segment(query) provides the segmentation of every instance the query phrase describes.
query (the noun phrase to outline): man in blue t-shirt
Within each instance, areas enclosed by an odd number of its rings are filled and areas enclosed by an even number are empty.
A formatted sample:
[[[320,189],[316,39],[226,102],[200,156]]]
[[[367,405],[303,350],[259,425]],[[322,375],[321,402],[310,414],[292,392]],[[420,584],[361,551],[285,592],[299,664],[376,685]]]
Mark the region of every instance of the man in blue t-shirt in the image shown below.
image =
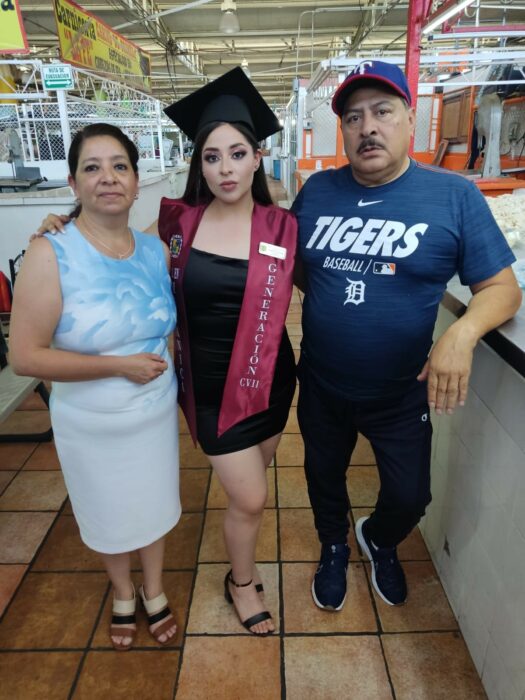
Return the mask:
[[[300,388],[298,418],[305,445],[305,469],[314,516],[322,547],[320,562],[311,587],[314,600],[320,608],[340,610],[345,602],[349,553],[347,542],[349,501],[346,486],[346,472],[359,432],[369,439],[379,465],[380,489],[374,513],[356,522],[356,535],[361,548],[371,561],[372,583],[380,596],[388,605],[402,604],[407,596],[406,580],[395,549],[419,521],[430,501],[431,408],[449,413],[465,402],[474,346],[485,333],[503,323],[518,310],[522,297],[510,266],[514,258],[477,186],[455,173],[418,164],[407,156],[415,119],[406,78],[397,66],[378,61],[365,61],[355,68],[335,92],[331,107],[341,119],[342,135],[350,166],[313,175],[304,185],[292,207],[299,221],[299,247],[304,291],[303,338],[299,370]],[[448,281],[456,272],[474,294],[465,314],[432,346],[432,336],[439,304]]]

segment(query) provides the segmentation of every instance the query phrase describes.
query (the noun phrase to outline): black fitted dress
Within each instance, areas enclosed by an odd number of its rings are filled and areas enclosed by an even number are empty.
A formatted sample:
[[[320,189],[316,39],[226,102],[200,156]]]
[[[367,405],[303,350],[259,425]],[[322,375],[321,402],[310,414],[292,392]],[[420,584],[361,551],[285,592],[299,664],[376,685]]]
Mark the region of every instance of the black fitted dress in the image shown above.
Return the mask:
[[[218,418],[247,278],[248,260],[221,256],[192,248],[186,267],[183,286],[189,333],[192,377],[196,407],[198,440],[205,453],[211,455],[220,455],[248,448],[284,430],[295,387],[295,357],[285,328],[277,359],[268,409],[253,415],[235,425],[218,438],[217,433]]]

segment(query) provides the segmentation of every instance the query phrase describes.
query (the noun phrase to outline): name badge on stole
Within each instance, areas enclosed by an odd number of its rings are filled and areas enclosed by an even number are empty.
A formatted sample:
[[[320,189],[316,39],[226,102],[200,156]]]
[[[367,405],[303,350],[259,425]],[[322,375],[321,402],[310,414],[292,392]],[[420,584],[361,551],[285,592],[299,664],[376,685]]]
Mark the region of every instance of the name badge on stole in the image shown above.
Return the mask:
[[[274,245],[269,243],[260,242],[259,247],[259,253],[265,255],[283,260],[286,259],[287,249],[283,247]]]

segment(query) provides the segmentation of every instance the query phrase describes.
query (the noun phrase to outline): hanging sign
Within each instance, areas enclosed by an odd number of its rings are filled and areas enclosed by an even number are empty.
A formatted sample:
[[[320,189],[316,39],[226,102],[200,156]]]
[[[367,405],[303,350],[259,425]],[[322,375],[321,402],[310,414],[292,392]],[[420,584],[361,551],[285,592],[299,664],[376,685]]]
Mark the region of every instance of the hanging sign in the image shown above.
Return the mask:
[[[50,64],[42,66],[42,76],[44,88],[47,90],[72,89],[74,88],[74,81],[72,67],[67,64]]]
[[[139,90],[151,92],[150,63],[149,55],[132,42],[128,41],[95,16],[70,0],[54,0],[54,9],[57,26],[62,60],[75,65],[103,75],[114,81],[124,83]]]
[[[0,0],[0,54],[29,53],[29,49],[21,15],[20,6],[20,0]]]

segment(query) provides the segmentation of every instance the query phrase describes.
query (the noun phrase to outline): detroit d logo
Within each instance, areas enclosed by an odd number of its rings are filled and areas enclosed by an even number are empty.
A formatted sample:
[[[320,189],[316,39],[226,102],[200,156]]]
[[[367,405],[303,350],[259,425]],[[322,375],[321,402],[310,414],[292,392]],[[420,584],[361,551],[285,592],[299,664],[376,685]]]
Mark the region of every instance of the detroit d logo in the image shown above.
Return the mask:
[[[343,305],[350,303],[357,305],[365,301],[364,294],[365,289],[365,285],[363,281],[352,281],[347,278],[345,280],[349,283],[345,290],[347,297]]]

